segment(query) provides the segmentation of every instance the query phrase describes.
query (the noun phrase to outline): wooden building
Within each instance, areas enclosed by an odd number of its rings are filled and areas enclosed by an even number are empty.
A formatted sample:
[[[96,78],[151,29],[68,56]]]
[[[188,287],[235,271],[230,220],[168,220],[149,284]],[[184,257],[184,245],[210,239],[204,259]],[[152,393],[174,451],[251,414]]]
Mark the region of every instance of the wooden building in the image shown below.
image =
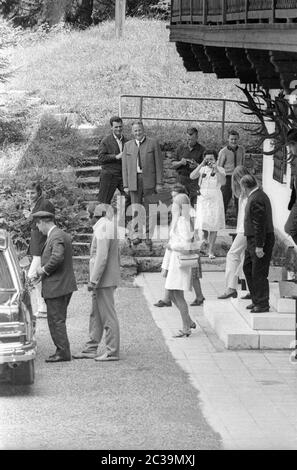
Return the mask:
[[[177,50],[183,60],[185,68],[189,71],[200,71],[206,73],[215,73],[219,79],[236,78],[250,90],[260,87],[270,91],[272,95],[277,95],[281,89],[287,94],[293,93],[297,84],[297,0],[172,0],[170,31],[170,41],[175,42]],[[278,156],[266,155],[263,159],[263,187],[272,200],[275,225],[280,236],[292,245],[291,239],[285,235],[283,228],[289,213],[287,209],[290,193],[290,165],[281,166]],[[274,150],[268,139],[264,144],[265,150]],[[274,130],[270,123],[270,131]]]

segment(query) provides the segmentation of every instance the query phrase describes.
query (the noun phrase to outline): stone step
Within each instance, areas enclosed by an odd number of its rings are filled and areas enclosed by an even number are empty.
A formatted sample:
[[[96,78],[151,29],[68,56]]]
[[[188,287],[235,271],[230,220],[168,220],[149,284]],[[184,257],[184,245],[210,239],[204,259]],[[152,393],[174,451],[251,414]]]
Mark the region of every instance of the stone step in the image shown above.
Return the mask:
[[[295,314],[295,300],[293,299],[285,298],[281,298],[280,296],[279,287],[278,283],[272,283],[274,284],[270,284],[270,303],[271,305],[278,313],[283,314],[292,313],[290,314]]]
[[[100,137],[101,139],[101,133],[102,131],[98,127],[88,123],[84,123],[77,126],[76,127],[76,132],[82,136],[83,137],[90,137],[88,138]]]
[[[90,233],[76,233],[75,238],[76,241],[82,243],[90,243],[91,239],[93,234],[89,232]]]
[[[203,307],[204,315],[212,327],[228,349],[293,349],[295,333],[290,331],[256,330],[252,329],[248,322],[243,318],[230,300],[205,300]]]
[[[277,312],[272,308],[267,312],[255,314],[246,309],[246,307],[250,302],[250,300],[236,299],[230,299],[233,305],[242,317],[253,330],[284,331],[289,331],[294,332],[295,328],[295,316],[290,313],[285,313],[281,314]]]
[[[99,181],[98,183],[98,187],[95,189],[84,189],[84,197],[86,202],[93,202],[97,200],[99,185]]]
[[[163,259],[163,256],[160,257],[156,256],[144,256],[140,257],[136,255],[134,255],[138,268],[138,272],[160,272]],[[217,258],[215,263],[207,257],[201,257],[202,271],[208,271],[212,272],[225,271],[225,257]]]
[[[84,255],[89,255],[90,251],[90,243],[88,242],[74,242],[76,241],[72,242],[73,255],[75,256]]]
[[[99,177],[88,177],[82,178],[84,177],[81,177],[77,179],[77,182],[78,186],[83,187],[90,189],[95,189],[96,187],[98,191],[99,183]]]
[[[79,177],[83,178],[90,177],[99,177],[101,171],[101,167],[98,165],[94,166],[89,166],[77,168],[75,170],[76,176]],[[98,183],[98,178],[97,181]]]

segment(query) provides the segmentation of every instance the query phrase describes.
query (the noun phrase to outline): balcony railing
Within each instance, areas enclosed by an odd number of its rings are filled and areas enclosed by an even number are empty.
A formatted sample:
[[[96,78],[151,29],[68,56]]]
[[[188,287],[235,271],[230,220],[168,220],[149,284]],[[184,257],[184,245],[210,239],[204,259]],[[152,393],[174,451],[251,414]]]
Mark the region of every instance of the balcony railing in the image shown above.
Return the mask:
[[[297,0],[172,0],[171,19],[171,24],[182,23],[192,23],[208,25],[215,24],[252,23],[259,22],[264,23],[287,23],[297,22]]]

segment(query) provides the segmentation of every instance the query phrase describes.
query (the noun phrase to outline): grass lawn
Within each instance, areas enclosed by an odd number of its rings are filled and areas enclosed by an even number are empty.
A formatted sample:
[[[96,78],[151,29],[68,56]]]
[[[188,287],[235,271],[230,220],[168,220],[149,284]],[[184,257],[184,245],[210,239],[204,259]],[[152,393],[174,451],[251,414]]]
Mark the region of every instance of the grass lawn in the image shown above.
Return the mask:
[[[167,96],[187,96],[240,99],[244,96],[235,86],[239,80],[218,80],[214,74],[205,74],[198,72],[187,73],[175,48],[175,44],[169,42],[169,33],[164,22],[155,20],[128,18],[126,23],[125,38],[117,41],[114,36],[114,22],[108,21],[84,31],[60,32],[39,41],[32,41],[34,34],[30,33],[31,41],[27,41],[25,34],[20,44],[11,51],[12,67],[17,69],[8,87],[15,89],[25,89],[30,92],[35,92],[47,102],[59,105],[64,112],[77,112],[87,120],[100,126],[105,125],[111,115],[118,113],[119,94],[143,94]],[[217,104],[203,102],[198,105],[191,102],[167,102],[150,102],[144,110],[146,116],[160,115],[182,118],[218,119],[220,112]],[[157,134],[164,133],[164,140],[173,135],[177,138],[187,124],[173,124],[167,122]],[[215,125],[202,125],[202,141],[213,140]],[[240,109],[236,106],[230,108],[227,114],[227,119],[233,117],[238,120],[241,114]],[[129,110],[129,115],[135,108],[135,102],[123,109],[123,115]],[[216,138],[220,136],[216,128]]]

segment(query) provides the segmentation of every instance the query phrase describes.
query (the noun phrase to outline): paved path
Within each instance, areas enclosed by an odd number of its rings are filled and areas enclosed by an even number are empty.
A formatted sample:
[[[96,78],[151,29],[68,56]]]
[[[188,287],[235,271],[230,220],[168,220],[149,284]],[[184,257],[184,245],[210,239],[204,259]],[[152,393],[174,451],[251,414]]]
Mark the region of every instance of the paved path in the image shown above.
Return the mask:
[[[289,362],[290,351],[236,351],[226,350],[205,319],[202,307],[191,307],[190,313],[199,326],[189,338],[181,339],[172,339],[172,333],[181,327],[179,314],[176,308],[161,308],[153,307],[153,303],[162,298],[164,281],[158,273],[142,273],[135,282],[142,287],[153,317],[156,323],[161,330],[168,346],[177,363],[187,372],[190,382],[199,390],[204,414],[211,426],[222,435],[224,449],[297,449],[297,366]],[[209,272],[203,274],[202,286],[205,297],[216,299],[217,295],[223,291],[224,285],[223,273]],[[186,298],[192,301],[194,294],[188,293]]]
[[[34,385],[14,387],[9,384],[0,384],[0,449],[178,449],[221,449],[221,438],[204,419],[197,391],[187,379],[187,374],[176,363],[165,343],[161,332],[152,319],[149,309],[140,289],[123,287],[117,290],[116,305],[121,330],[121,361],[101,363],[90,360],[75,360],[66,363],[48,364],[43,361],[55,350],[50,338],[46,319],[37,319],[37,331],[38,353],[36,363],[36,380]],[[88,336],[88,322],[91,303],[90,293],[83,287],[73,295],[70,305],[67,326],[72,352],[80,352]],[[103,352],[102,346],[98,354]]]

